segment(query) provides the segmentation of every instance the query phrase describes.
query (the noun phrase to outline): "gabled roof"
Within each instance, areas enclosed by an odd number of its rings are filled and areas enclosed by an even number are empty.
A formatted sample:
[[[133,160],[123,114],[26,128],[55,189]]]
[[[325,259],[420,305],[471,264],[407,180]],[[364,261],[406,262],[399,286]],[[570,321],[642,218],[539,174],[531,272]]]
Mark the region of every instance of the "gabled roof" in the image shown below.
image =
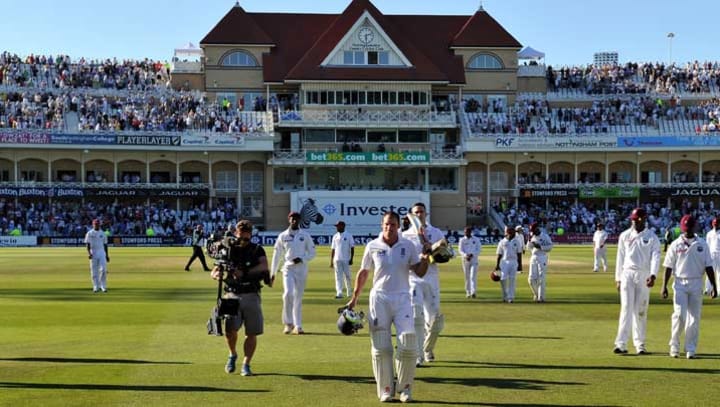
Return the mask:
[[[521,45],[509,33],[484,11],[479,11],[472,16],[384,15],[368,0],[353,0],[341,14],[257,13],[248,13],[238,6],[234,7],[201,42],[202,45],[223,44],[273,44],[271,51],[263,56],[263,80],[268,83],[280,83],[290,80],[306,80],[371,81],[375,80],[398,81],[444,82],[452,84],[465,84],[465,74],[462,57],[454,54],[452,47],[507,47],[520,49]],[[366,10],[411,62],[413,68],[376,67],[320,67],[322,63]]]
[[[201,44],[256,44],[261,45],[274,44],[274,42],[257,23],[254,18],[250,15],[237,3],[206,36],[201,42]]]
[[[456,35],[451,45],[453,47],[501,47],[520,48],[523,46],[493,18],[488,13],[481,9],[476,12],[465,24],[462,28]]]
[[[437,81],[448,82],[449,78],[423,54],[416,48],[413,42],[407,38],[405,34],[394,25],[368,0],[353,0],[347,8],[337,18],[317,40],[313,46],[297,64],[288,72],[286,80],[312,79],[317,80],[372,80],[381,77],[387,80],[423,81]],[[320,67],[322,62],[333,50],[337,44],[362,15],[366,10],[412,63],[413,68],[400,68],[360,67],[356,68],[342,67]]]

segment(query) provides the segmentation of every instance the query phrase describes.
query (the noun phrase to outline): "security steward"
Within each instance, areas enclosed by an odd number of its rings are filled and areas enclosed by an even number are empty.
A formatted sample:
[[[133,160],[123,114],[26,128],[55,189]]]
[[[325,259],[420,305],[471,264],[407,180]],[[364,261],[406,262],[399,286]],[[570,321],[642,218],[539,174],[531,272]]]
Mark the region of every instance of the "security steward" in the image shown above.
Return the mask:
[[[226,341],[230,353],[225,369],[228,374],[232,373],[236,370],[237,354],[236,347],[239,329],[244,325],[245,329],[245,338],[243,346],[244,356],[241,371],[241,376],[252,376],[250,364],[257,345],[257,336],[263,334],[263,318],[260,293],[262,282],[271,288],[274,280],[270,278],[266,254],[262,246],[251,242],[253,226],[249,220],[240,220],[237,224],[235,230],[236,239],[230,247],[228,271],[221,273],[221,266],[216,266],[211,274],[213,279],[218,280],[222,274],[225,285],[224,299],[238,299],[238,310],[235,317],[226,319],[225,330]]]
[[[205,235],[202,224],[198,224],[193,232],[192,237],[192,245],[193,253],[188,262],[184,270],[189,272],[191,264],[198,257],[203,267],[204,271],[210,271],[206,263],[206,260],[202,250],[203,242]]]

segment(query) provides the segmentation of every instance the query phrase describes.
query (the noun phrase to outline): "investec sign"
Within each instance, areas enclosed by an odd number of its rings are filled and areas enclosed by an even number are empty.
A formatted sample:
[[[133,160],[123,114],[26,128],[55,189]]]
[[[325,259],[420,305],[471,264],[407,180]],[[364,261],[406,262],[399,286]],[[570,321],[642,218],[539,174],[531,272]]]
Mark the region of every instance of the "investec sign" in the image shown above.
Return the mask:
[[[372,234],[376,236],[380,232],[381,218],[382,214],[388,211],[393,211],[404,217],[409,211],[415,202],[423,202],[428,208],[430,203],[428,192],[416,191],[381,191],[377,192],[367,191],[300,191],[291,193],[291,210],[300,212],[303,217],[302,222],[307,217],[311,217],[316,213],[322,216],[312,218],[321,222],[309,221],[308,228],[309,234],[332,236],[336,231],[335,224],[341,220],[347,223],[347,231],[354,235]]]
[[[426,163],[430,161],[430,156],[429,152],[423,151],[409,152],[306,152],[306,162],[347,162],[370,163],[387,163],[392,162],[415,163]]]

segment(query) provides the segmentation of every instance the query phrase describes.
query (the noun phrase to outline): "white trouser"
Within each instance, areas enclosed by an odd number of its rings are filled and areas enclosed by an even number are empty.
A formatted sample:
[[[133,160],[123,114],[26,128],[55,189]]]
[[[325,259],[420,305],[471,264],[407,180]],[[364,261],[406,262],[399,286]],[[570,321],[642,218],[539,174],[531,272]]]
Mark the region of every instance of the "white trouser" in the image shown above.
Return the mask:
[[[715,275],[716,287],[720,288],[720,254],[713,253],[712,256],[713,267]],[[705,292],[710,293],[712,288],[712,284],[707,276],[705,278],[706,282],[705,287]]]
[[[477,283],[477,279],[478,261],[476,260],[467,261],[466,259],[462,259],[462,265],[464,274],[465,282],[465,287],[466,295],[471,295],[476,293]]]
[[[100,289],[105,290],[107,286],[106,287],[107,267],[107,263],[105,255],[100,256],[98,255],[90,259],[90,264],[91,278],[94,290]]]
[[[516,278],[518,264],[516,262],[502,261],[500,262],[501,280],[501,285],[503,293],[503,301],[514,301],[515,296]]]
[[[621,277],[620,295],[621,305],[618,332],[615,342],[615,346],[621,349],[627,349],[627,344],[631,329],[633,334],[633,343],[636,349],[645,345],[647,318],[649,303],[650,290],[647,286],[646,280],[650,274],[643,271],[624,271]]]
[[[397,339],[404,335],[414,336],[415,331],[413,321],[412,306],[409,293],[387,293],[380,291],[371,290],[369,300],[369,310],[368,323],[371,335],[371,352],[373,363],[373,370],[377,387],[377,394],[379,398],[385,392],[393,392],[393,351],[391,326],[395,325]],[[409,372],[410,376],[405,378],[408,383],[404,383],[405,386],[411,386],[414,376],[415,359],[416,354],[414,352],[409,360],[400,359],[397,368]]]
[[[703,298],[702,287],[703,289],[703,279],[689,279],[675,278],[673,284],[673,294],[674,310],[671,321],[671,338],[669,344],[672,350],[679,351],[680,337],[683,330],[685,331],[685,352],[696,352],[699,335],[699,331]]]
[[[283,308],[282,315],[283,323],[293,325],[296,327],[302,327],[302,299],[304,294],[307,278],[308,269],[306,265],[302,264],[289,266],[283,270],[283,282],[284,286],[283,297]]]
[[[602,263],[603,271],[607,271],[607,247],[600,248],[596,248],[594,251],[594,256],[593,271],[599,271],[600,267],[600,263]]]
[[[341,296],[345,292],[349,297],[352,289],[351,273],[350,271],[349,260],[334,260],[336,296]]]
[[[531,256],[529,270],[528,281],[535,301],[545,301],[546,285],[547,257]]]
[[[430,322],[434,320],[440,312],[440,298],[439,279],[437,273],[428,273],[422,278],[410,278],[410,285],[411,301],[413,308],[413,314],[415,322],[415,332],[418,345],[418,355],[422,355],[424,351],[424,347],[425,339]]]

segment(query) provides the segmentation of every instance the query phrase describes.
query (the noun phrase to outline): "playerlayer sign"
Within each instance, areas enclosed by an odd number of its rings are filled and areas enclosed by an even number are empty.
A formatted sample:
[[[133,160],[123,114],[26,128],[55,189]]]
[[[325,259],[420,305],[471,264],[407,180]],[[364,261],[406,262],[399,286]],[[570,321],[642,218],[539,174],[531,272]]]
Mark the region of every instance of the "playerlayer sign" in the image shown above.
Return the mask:
[[[430,162],[430,153],[426,151],[407,151],[405,152],[306,152],[306,162],[348,162],[371,163],[407,163]]]
[[[393,211],[403,216],[409,212],[413,204],[417,202],[423,202],[429,208],[429,193],[418,191],[385,191],[381,192],[363,191],[301,191],[291,193],[291,210],[301,213],[301,227],[307,229],[311,235],[333,235],[336,231],[335,224],[341,220],[346,223],[348,232],[352,234],[376,234],[380,232],[381,218],[382,214],[388,211]]]

